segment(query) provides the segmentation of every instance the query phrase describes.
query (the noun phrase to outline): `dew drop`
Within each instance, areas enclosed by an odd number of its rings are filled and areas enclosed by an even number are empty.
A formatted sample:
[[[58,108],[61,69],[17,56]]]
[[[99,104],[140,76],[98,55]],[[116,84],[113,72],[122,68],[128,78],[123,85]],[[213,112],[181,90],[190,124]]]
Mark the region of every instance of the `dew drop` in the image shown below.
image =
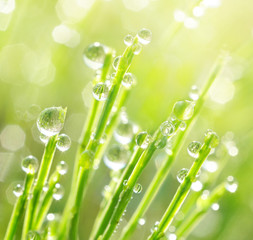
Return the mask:
[[[125,122],[121,121],[117,127],[114,133],[114,138],[115,136],[116,141],[124,145],[125,144],[129,144],[132,140],[134,134],[133,129],[133,124],[130,122]]]
[[[65,175],[66,174],[68,170],[68,166],[65,161],[60,161],[60,163],[58,163],[57,167],[57,171],[58,171],[60,175]]]
[[[148,29],[144,28],[140,30],[137,34],[138,39],[140,43],[146,45],[150,43],[152,38],[152,32]]]
[[[40,234],[36,231],[30,231],[27,233],[26,240],[41,240],[41,238]]]
[[[139,43],[137,43],[132,46],[132,47],[134,55],[139,55],[142,49],[142,45]]]
[[[217,211],[218,211],[220,207],[218,203],[213,203],[211,206],[212,210]]]
[[[109,148],[104,157],[104,162],[107,167],[115,171],[117,171],[125,167],[128,161],[129,161],[130,153],[124,146],[118,145],[114,144],[116,145],[113,145]]]
[[[13,193],[16,197],[20,197],[23,193],[23,186],[21,184],[17,184],[13,189]]]
[[[195,85],[194,84],[191,88],[191,89],[189,93],[189,97],[194,101],[198,100],[199,96],[199,90],[197,86]]]
[[[167,142],[167,137],[166,136],[162,136],[162,137],[155,140],[155,147],[158,149],[162,149],[166,146]]]
[[[95,85],[93,89],[93,95],[96,100],[101,101],[105,101],[107,98],[109,93],[109,89],[107,85],[104,83],[99,83]]]
[[[182,183],[187,175],[189,170],[186,168],[182,168],[182,169],[178,171],[177,175],[177,179],[179,183]]]
[[[182,132],[183,131],[186,129],[187,124],[183,121],[181,121],[181,123],[179,124],[179,128]]]
[[[39,137],[42,143],[47,144],[49,139],[49,136],[47,136],[41,133]]]
[[[31,155],[28,156],[23,159],[21,164],[22,170],[28,174],[35,174],[39,166],[39,164],[38,159]]]
[[[71,144],[71,140],[69,136],[65,134],[60,134],[57,141],[56,145],[57,149],[61,151],[61,152],[65,152],[66,151],[70,148]]]
[[[193,181],[191,188],[193,191],[198,192],[202,190],[203,186],[203,184],[198,180],[194,182]]]
[[[170,136],[175,132],[175,128],[174,124],[170,121],[166,121],[162,123],[160,127],[160,129],[161,133],[165,136]]]
[[[134,39],[132,35],[129,34],[125,36],[124,41],[125,45],[130,46],[133,44]]]
[[[58,183],[56,183],[53,195],[53,198],[58,201],[59,200],[63,198],[64,193],[64,189],[62,185]]]
[[[83,59],[86,65],[90,68],[95,70],[103,67],[104,62],[106,54],[105,47],[105,46],[98,42],[94,42],[96,43],[91,44],[84,50],[83,55]]]
[[[85,168],[83,169],[88,169],[92,167],[94,157],[94,153],[93,152],[89,150],[85,150],[81,155],[79,163],[81,167]]]
[[[126,186],[128,185],[128,180],[125,179],[123,182],[123,185]]]
[[[212,148],[214,148],[218,146],[219,142],[219,138],[217,134],[213,131],[209,129],[209,130],[206,131],[205,136],[205,142],[209,142],[209,146]]]
[[[200,142],[196,141],[191,142],[188,146],[187,151],[190,156],[194,158],[198,158],[199,156],[199,152],[201,148],[201,146],[202,146]]]
[[[137,194],[141,193],[142,189],[142,185],[138,183],[134,186],[133,192]]]
[[[144,218],[140,218],[138,221],[138,224],[142,226],[145,225],[146,221]]]
[[[46,192],[48,191],[49,187],[49,186],[48,182],[46,182],[43,187],[43,191]]]
[[[122,81],[122,85],[127,88],[129,89],[130,88],[135,84],[136,84],[136,80],[135,76],[131,73],[126,73],[123,78]]]
[[[173,108],[173,112],[176,118],[183,121],[188,120],[193,116],[195,104],[194,102],[186,100],[182,101],[179,101],[174,104]]]
[[[177,235],[174,233],[170,233],[168,236],[168,240],[177,240]]]
[[[118,68],[119,64],[121,57],[122,56],[118,56],[114,59],[113,63],[113,67],[116,71]]]
[[[159,223],[161,222],[157,221],[156,221],[154,225],[151,229],[151,233],[156,232],[158,229]]]
[[[37,126],[40,132],[45,135],[50,137],[59,133],[63,127],[66,113],[66,109],[64,109],[61,107],[49,107],[51,108],[47,108],[41,112],[37,121]]]
[[[136,143],[140,148],[145,149],[148,147],[152,140],[152,137],[146,132],[143,132],[139,133],[136,137]]]
[[[236,192],[237,188],[238,188],[238,184],[234,177],[233,176],[229,176],[228,178],[227,176],[227,181],[225,186],[227,190],[228,191],[232,193]]]

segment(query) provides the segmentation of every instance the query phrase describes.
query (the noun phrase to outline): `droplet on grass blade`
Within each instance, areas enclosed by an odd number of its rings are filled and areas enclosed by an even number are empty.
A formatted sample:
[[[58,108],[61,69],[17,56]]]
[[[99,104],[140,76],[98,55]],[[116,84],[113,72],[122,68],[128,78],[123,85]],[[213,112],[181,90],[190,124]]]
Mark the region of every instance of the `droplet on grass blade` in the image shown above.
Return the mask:
[[[146,45],[150,43],[152,38],[152,32],[148,29],[144,28],[140,30],[137,34],[138,39],[140,43]]]
[[[219,138],[217,134],[218,133],[216,133],[213,131],[209,129],[208,129],[205,134],[205,142],[209,142],[209,146],[212,148],[214,148],[218,146],[219,142]]]
[[[36,231],[30,230],[32,231],[29,231],[26,237],[26,240],[41,240],[41,238],[40,234]]]
[[[71,144],[71,140],[69,136],[65,134],[60,134],[58,137],[58,139],[56,145],[57,149],[61,151],[61,152],[65,152],[66,151],[70,148]]]
[[[99,83],[95,85],[93,89],[93,95],[96,100],[101,101],[105,101],[107,98],[109,93],[109,89],[107,85],[104,83]]]
[[[23,159],[21,164],[22,170],[28,174],[35,174],[39,166],[39,163],[37,158],[31,155],[28,156]]]
[[[152,140],[152,137],[146,132],[142,132],[137,135],[135,141],[136,139],[136,143],[140,148],[145,149],[148,147]]]
[[[23,193],[23,186],[21,184],[17,184],[13,189],[13,193],[16,197],[20,197]]]
[[[133,192],[137,194],[141,193],[142,189],[142,185],[138,183],[134,186]]]
[[[58,171],[60,175],[65,175],[66,174],[68,170],[68,166],[65,161],[60,161],[60,163],[58,163],[57,167],[57,171]]]
[[[134,55],[139,55],[142,49],[142,45],[139,43],[137,43],[132,46],[132,47]]]
[[[129,89],[130,88],[135,84],[136,84],[136,80],[135,76],[131,73],[126,73],[123,78],[122,81],[122,85],[127,88]]]
[[[195,104],[194,102],[186,100],[182,100],[184,101],[179,101],[174,104],[173,109],[173,113],[176,118],[183,121],[188,120],[193,116]]]
[[[130,46],[133,44],[134,39],[132,35],[129,34],[125,36],[124,41],[125,45]]]
[[[130,122],[129,121],[125,122],[121,121],[114,132],[114,136],[116,140],[116,141],[124,145],[125,144],[129,144],[132,140],[134,134],[133,129],[133,124]]]
[[[202,146],[200,142],[196,141],[191,142],[188,146],[187,151],[190,156],[194,158],[198,158],[200,149],[201,149],[201,145]]]
[[[190,169],[184,168],[182,168],[182,169],[178,171],[177,175],[177,179],[179,183],[182,183],[187,175],[189,170]]]
[[[113,64],[114,71],[115,70],[119,69],[118,68],[121,57],[122,56],[118,56],[114,59]]]
[[[194,101],[198,100],[199,96],[199,90],[197,86],[195,85],[194,84],[191,88],[191,89],[189,93],[189,97]]]
[[[58,201],[59,200],[63,198],[64,193],[64,189],[62,185],[58,183],[56,183],[53,195],[53,198]]]

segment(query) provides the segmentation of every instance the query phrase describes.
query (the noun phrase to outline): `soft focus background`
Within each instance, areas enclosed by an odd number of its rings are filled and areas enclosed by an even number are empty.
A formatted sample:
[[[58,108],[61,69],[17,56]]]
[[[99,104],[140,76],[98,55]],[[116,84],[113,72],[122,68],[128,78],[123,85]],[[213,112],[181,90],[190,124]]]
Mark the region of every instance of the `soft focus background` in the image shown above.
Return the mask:
[[[248,240],[253,238],[252,218],[253,214],[253,147],[253,99],[252,95],[253,89],[253,2],[249,0],[238,1],[234,0],[203,0],[201,6],[210,6],[204,9],[200,7],[192,11],[194,4],[202,1],[184,0],[57,0],[43,0],[39,1],[23,0],[0,0],[0,239],[3,238],[15,199],[12,189],[15,184],[23,180],[25,174],[21,171],[20,164],[22,158],[31,153],[38,158],[42,157],[43,145],[39,139],[39,134],[35,123],[39,112],[47,106],[68,106],[68,111],[64,131],[72,140],[72,145],[69,151],[65,153],[56,152],[56,161],[65,160],[71,169],[62,181],[67,194],[68,192],[77,140],[86,117],[91,96],[91,83],[94,72],[83,63],[82,54],[84,48],[95,40],[115,49],[120,55],[125,47],[123,41],[125,35],[129,33],[134,34],[142,27],[149,28],[153,34],[152,42],[144,48],[141,54],[134,59],[131,69],[138,79],[138,85],[133,89],[126,106],[129,118],[143,129],[153,131],[168,116],[175,101],[187,98],[192,85],[203,86],[213,62],[223,48],[231,53],[231,58],[224,72],[211,89],[210,95],[181,152],[158,196],[145,216],[146,224],[139,227],[133,239],[146,239],[152,225],[160,219],[178,185],[176,174],[178,170],[191,165],[192,160],[187,154],[186,148],[190,141],[197,140],[202,141],[205,130],[210,127],[222,136],[229,132],[228,136],[234,136],[234,141],[226,167],[222,172],[217,183],[222,181],[229,175],[234,175],[240,184],[236,194],[227,194],[221,199],[219,211],[210,211],[202,223],[194,231],[188,239]],[[101,192],[105,184],[109,182],[109,170],[102,164],[94,178],[84,202],[81,218],[81,239],[87,239],[102,197]],[[139,181],[143,186],[143,192],[135,197],[129,206],[124,221],[128,220],[144,193],[157,167],[161,152],[151,162]],[[52,212],[61,212],[67,196],[53,205]],[[224,159],[217,159],[218,166]],[[183,217],[182,211],[178,217]]]

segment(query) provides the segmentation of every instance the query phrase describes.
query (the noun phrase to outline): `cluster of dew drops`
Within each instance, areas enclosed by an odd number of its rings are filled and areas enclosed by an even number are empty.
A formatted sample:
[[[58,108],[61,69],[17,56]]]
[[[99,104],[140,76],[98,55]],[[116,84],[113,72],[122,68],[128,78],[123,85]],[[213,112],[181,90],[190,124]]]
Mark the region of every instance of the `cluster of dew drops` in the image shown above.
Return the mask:
[[[69,136],[65,134],[59,134],[63,127],[64,123],[65,115],[65,110],[61,107],[51,107],[47,108],[41,112],[37,120],[37,126],[40,133],[40,140],[46,145],[51,137],[58,134],[56,145],[56,147],[59,151],[64,152],[70,148],[71,144],[71,140]],[[34,175],[37,171],[39,167],[39,161],[35,156],[29,155],[22,160],[21,165],[22,169],[26,174],[30,174]],[[63,197],[64,193],[64,189],[62,185],[58,182],[55,184],[53,196],[54,200],[59,200]],[[65,175],[68,170],[68,164],[64,161],[60,161],[56,167],[57,172],[61,175]],[[17,184],[13,190],[14,196],[18,197],[22,196],[24,190],[22,184]],[[44,192],[48,191],[49,187],[47,182],[43,187]],[[37,181],[35,178],[34,185],[36,185]]]

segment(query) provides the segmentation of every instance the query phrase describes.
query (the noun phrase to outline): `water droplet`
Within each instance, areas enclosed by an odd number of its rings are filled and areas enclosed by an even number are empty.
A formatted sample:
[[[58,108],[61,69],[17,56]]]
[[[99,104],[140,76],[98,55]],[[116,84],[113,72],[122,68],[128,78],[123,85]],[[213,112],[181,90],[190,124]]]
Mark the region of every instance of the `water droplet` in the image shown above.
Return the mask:
[[[122,85],[127,88],[129,89],[132,86],[136,83],[136,79],[134,75],[131,73],[126,73],[123,78],[122,81]]]
[[[162,137],[155,140],[155,147],[158,149],[162,149],[166,146],[167,142],[167,137],[166,136],[162,136]]]
[[[189,97],[194,101],[198,100],[199,96],[199,90],[197,86],[195,85],[194,84],[191,88],[191,89],[189,93]]]
[[[154,225],[151,229],[151,233],[156,232],[158,229],[159,223],[161,222],[157,221],[156,221]]]
[[[152,137],[146,132],[143,132],[139,133],[136,137],[136,143],[140,148],[145,149],[148,147],[152,140]]]
[[[213,173],[217,171],[218,170],[218,166],[217,162],[213,161],[206,160],[203,164],[204,165],[202,165],[205,170],[211,173]]]
[[[60,161],[60,163],[58,163],[57,167],[57,171],[58,171],[60,175],[65,175],[66,174],[68,170],[68,166],[65,161]]]
[[[209,129],[209,130],[206,131],[205,136],[205,142],[209,142],[209,146],[212,148],[214,148],[218,146],[219,142],[219,138],[217,134],[213,131]]]
[[[36,231],[29,231],[27,235],[26,240],[41,240],[41,238],[40,234]]]
[[[98,42],[94,42],[96,43],[91,44],[84,50],[83,55],[83,59],[86,65],[90,68],[95,70],[103,67],[104,62],[106,54],[105,47],[105,46]]]
[[[124,186],[127,186],[128,184],[128,180],[124,180],[123,183]]]
[[[218,211],[220,206],[219,205],[218,203],[213,203],[211,206],[212,210],[217,211]]]
[[[17,184],[13,189],[13,193],[16,197],[20,197],[23,193],[23,186],[21,184]]]
[[[145,225],[146,221],[144,218],[140,218],[138,221],[138,224],[142,226]]]
[[[183,121],[182,120],[179,126],[179,128],[182,132],[183,131],[186,129],[187,124]]]
[[[48,182],[46,182],[43,187],[43,191],[46,192],[48,191],[49,187],[49,186]]]
[[[70,148],[71,144],[71,140],[69,136],[65,134],[60,134],[58,137],[58,139],[56,145],[57,149],[61,151],[61,152],[65,152],[66,151]]]
[[[234,177],[233,176],[229,176],[227,179],[226,186],[225,186],[227,190],[228,191],[232,193],[236,192],[237,188],[238,188],[238,184]]]
[[[166,121],[162,123],[160,127],[160,129],[161,133],[165,136],[170,136],[174,133],[175,129],[175,128],[174,124],[170,121]]]
[[[201,146],[202,146],[200,142],[196,141],[192,141],[194,142],[191,142],[188,146],[187,150],[189,155],[194,158],[198,158],[199,156],[199,152],[201,148]]]
[[[40,132],[45,135],[47,136],[51,136],[55,135],[59,133],[63,127],[66,113],[66,109],[64,109],[61,107],[50,107],[52,108],[47,108],[41,112],[37,121],[37,126]]]
[[[173,141],[171,138],[167,143],[165,150],[165,151],[170,157],[173,153]]]
[[[99,83],[95,85],[93,89],[93,95],[96,100],[101,101],[105,101],[107,99],[109,92],[109,90],[106,84],[104,83]]]
[[[132,141],[133,135],[133,124],[130,122],[125,122],[121,121],[117,127],[114,133],[114,138],[115,136],[116,141],[122,144],[128,144]]]
[[[49,139],[49,136],[47,136],[41,133],[39,137],[42,143],[43,142],[45,144],[47,144]]]
[[[191,189],[196,192],[198,192],[202,190],[203,186],[203,184],[198,180],[194,182],[193,182],[191,186]]]
[[[179,183],[182,183],[187,175],[189,170],[186,168],[182,168],[182,169],[178,171],[177,175],[177,179]]]
[[[133,191],[133,192],[137,194],[141,193],[142,189],[142,185],[138,183],[138,184],[135,185]]]
[[[138,39],[140,43],[146,45],[150,43],[152,38],[152,32],[148,29],[144,28],[140,30],[137,34]]]
[[[47,220],[50,221],[54,221],[56,217],[54,213],[48,213],[47,216]]]
[[[110,147],[104,157],[104,162],[107,167],[115,171],[117,171],[125,167],[130,157],[130,153],[124,146],[118,145],[115,144]]]
[[[113,67],[116,71],[118,68],[119,64],[121,57],[122,56],[118,56],[114,59],[113,63]]]
[[[56,182],[54,191],[53,196],[53,198],[58,201],[58,200],[62,199],[62,198],[64,194],[64,189],[62,185],[58,183],[57,184]]]
[[[194,102],[186,100],[182,101],[179,101],[174,104],[173,108],[173,112],[176,118],[183,121],[188,120],[193,116],[195,104]]]
[[[37,170],[39,166],[39,164],[38,159],[31,155],[28,156],[23,159],[21,164],[22,170],[28,174],[34,174]]]
[[[137,43],[132,46],[133,52],[135,55],[139,55],[142,49],[142,45],[139,43]]]
[[[125,36],[124,41],[125,45],[130,46],[133,44],[134,39],[132,35],[129,34]]]
[[[175,233],[170,233],[168,236],[168,240],[177,240],[177,237]]]
[[[85,150],[81,155],[80,162],[79,160],[80,167],[81,165],[84,169],[88,169],[92,167],[94,157],[94,153],[93,152],[89,150]]]

